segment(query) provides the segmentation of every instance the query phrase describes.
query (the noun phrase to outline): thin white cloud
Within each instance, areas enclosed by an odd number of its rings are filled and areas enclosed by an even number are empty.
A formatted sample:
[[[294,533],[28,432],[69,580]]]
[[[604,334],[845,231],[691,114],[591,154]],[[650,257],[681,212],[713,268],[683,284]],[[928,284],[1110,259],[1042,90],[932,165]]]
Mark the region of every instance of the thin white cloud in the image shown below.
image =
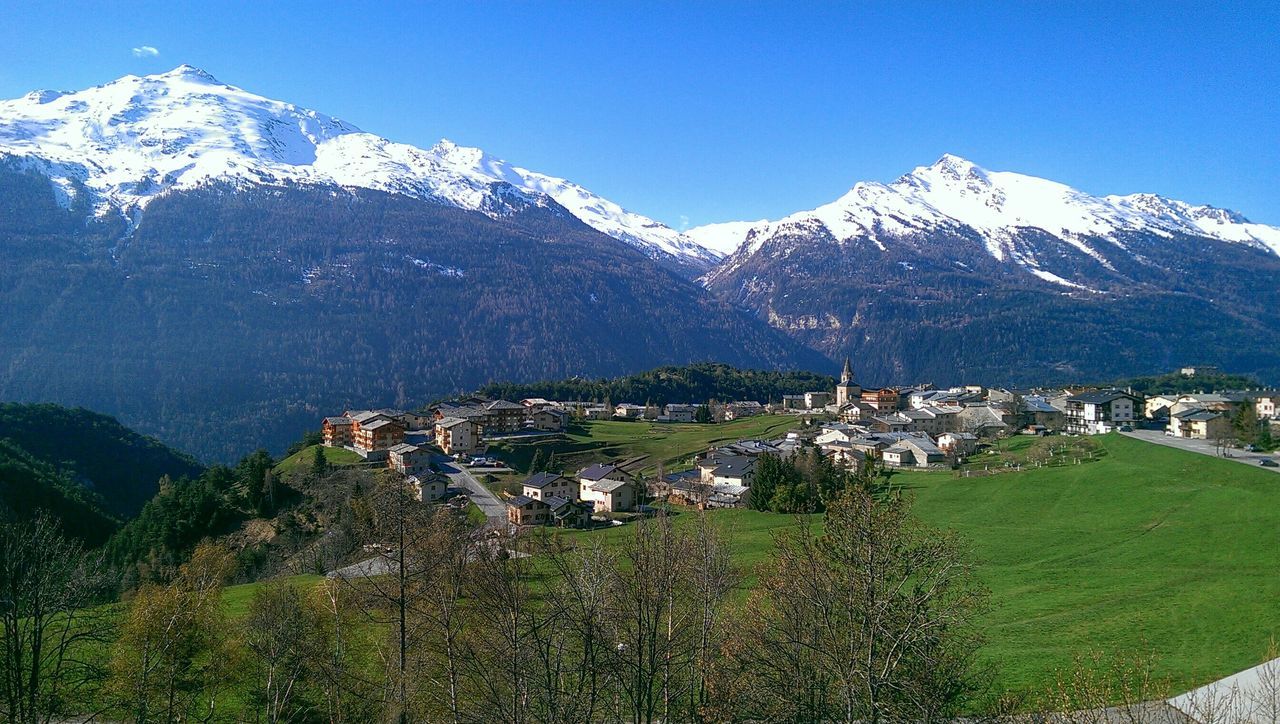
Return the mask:
[[[152,58],[158,56],[160,52],[156,47],[145,45],[132,48],[132,54],[137,58]]]

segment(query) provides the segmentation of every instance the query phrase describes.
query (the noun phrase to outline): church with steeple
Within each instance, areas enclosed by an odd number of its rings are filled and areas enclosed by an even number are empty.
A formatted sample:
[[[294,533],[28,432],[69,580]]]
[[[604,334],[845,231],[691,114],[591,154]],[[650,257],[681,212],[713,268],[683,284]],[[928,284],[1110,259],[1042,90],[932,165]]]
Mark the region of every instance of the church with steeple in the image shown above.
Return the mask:
[[[861,396],[862,388],[853,382],[853,373],[850,358],[846,356],[839,383],[836,387],[835,402],[838,407],[842,407],[848,403],[858,400]]]

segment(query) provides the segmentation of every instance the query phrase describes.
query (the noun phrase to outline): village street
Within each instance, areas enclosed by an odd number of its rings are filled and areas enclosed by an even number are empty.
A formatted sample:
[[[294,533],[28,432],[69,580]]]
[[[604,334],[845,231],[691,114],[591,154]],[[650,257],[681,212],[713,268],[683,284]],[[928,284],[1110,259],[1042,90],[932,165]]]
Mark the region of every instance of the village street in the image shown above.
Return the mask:
[[[1169,436],[1160,430],[1136,430],[1121,434],[1155,444],[1163,445],[1245,464],[1255,468],[1280,473],[1280,467],[1265,467],[1260,464],[1260,459],[1269,458],[1280,461],[1280,453],[1259,453],[1247,452],[1241,449],[1228,449],[1229,458],[1218,455],[1213,441]]]
[[[472,501],[484,514],[488,520],[488,526],[499,526],[507,522],[506,506],[467,470],[457,463],[447,458],[440,457],[436,461],[440,472],[448,476],[451,482],[451,487],[456,487],[464,489]]]

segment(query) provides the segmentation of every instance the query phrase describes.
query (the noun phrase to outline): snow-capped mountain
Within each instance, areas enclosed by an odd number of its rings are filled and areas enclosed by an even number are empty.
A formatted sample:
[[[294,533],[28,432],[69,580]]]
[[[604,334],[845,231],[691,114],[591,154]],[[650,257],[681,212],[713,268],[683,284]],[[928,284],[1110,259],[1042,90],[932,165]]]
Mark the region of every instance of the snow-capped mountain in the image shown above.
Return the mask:
[[[1161,237],[1182,234],[1238,243],[1268,249],[1280,256],[1280,228],[1252,223],[1238,213],[1209,206],[1196,206],[1150,194],[1096,197],[1056,182],[1011,172],[990,172],[967,160],[948,154],[929,167],[920,167],[889,184],[862,181],[834,202],[772,222],[734,222],[691,229],[687,235],[717,249],[735,248],[736,252],[714,275],[739,264],[773,238],[821,229],[836,241],[869,240],[883,251],[897,239],[940,231],[972,230],[982,236],[988,253],[998,261],[1011,262],[1050,282],[1079,286],[1045,269],[1031,246],[1020,242],[1020,231],[1037,229],[1098,260],[1111,256],[1105,244],[1124,249],[1127,237],[1149,233]]]
[[[496,215],[506,212],[514,201],[542,205],[554,200],[587,225],[637,248],[654,259],[668,259],[703,272],[721,256],[654,220],[633,213],[566,180],[515,167],[474,148],[464,148],[444,140],[429,150],[390,141],[339,119],[223,84],[204,71],[185,65],[164,74],[128,77],[79,92],[36,91],[16,100],[0,102],[0,154],[21,158],[51,178],[68,200],[84,187],[103,214],[115,207],[129,215],[166,191],[192,188],[216,179],[260,184],[326,184],[387,191]]]
[[[754,312],[771,325],[835,359],[850,355],[870,381],[1027,379],[1034,382],[1115,377],[1176,367],[1181,359],[1211,356],[1230,369],[1255,370],[1266,379],[1280,373],[1280,229],[1251,222],[1234,212],[1146,195],[1096,197],[1059,183],[1020,174],[989,171],[949,154],[888,184],[860,183],[834,202],[778,220],[743,227],[723,226],[687,232],[704,243],[720,234],[721,249],[738,242],[736,250],[702,279],[712,291]]]

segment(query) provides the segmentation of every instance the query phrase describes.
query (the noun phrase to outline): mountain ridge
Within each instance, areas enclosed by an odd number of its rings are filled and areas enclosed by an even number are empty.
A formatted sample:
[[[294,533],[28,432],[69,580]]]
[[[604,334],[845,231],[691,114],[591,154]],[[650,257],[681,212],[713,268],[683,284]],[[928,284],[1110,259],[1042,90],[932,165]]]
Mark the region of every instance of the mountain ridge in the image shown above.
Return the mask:
[[[691,274],[706,271],[721,256],[655,220],[636,214],[569,181],[517,167],[475,148],[461,147],[445,139],[427,150],[370,134],[341,119],[224,84],[202,69],[185,64],[165,73],[121,78],[83,91],[34,91],[18,99],[0,102],[0,154],[26,159],[50,177],[66,202],[86,188],[93,196],[99,215],[118,209],[127,216],[167,191],[195,188],[205,182],[230,180],[259,184],[298,183],[363,188],[392,192],[493,215],[509,214],[511,202],[544,206],[557,202],[587,225]]]

